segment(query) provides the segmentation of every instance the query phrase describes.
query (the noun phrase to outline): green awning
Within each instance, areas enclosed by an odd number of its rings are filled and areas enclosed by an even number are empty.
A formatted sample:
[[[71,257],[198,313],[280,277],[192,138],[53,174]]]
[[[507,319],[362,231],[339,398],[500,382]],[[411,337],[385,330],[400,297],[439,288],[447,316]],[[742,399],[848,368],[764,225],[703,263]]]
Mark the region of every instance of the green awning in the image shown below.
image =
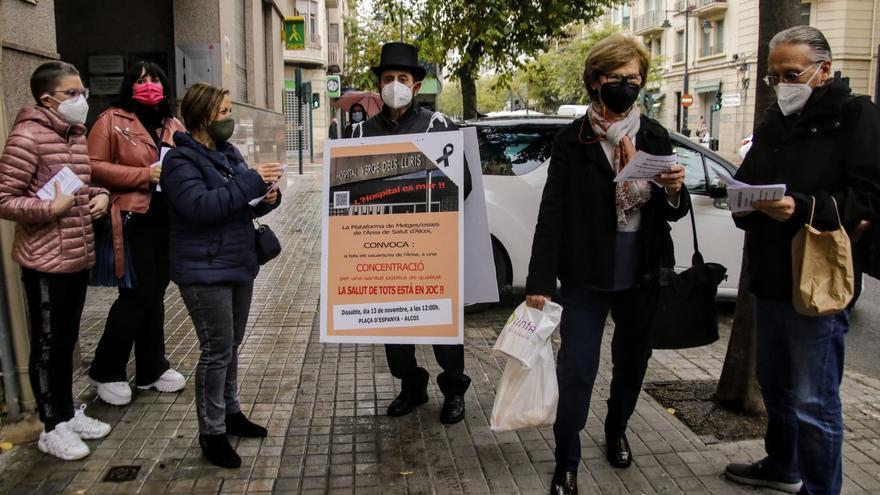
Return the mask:
[[[418,94],[427,95],[438,95],[440,87],[439,82],[436,78],[432,77],[426,77],[422,82],[421,88]]]
[[[721,79],[713,79],[715,80],[702,81],[695,84],[693,90],[694,93],[698,93],[716,92],[720,90],[721,83]]]

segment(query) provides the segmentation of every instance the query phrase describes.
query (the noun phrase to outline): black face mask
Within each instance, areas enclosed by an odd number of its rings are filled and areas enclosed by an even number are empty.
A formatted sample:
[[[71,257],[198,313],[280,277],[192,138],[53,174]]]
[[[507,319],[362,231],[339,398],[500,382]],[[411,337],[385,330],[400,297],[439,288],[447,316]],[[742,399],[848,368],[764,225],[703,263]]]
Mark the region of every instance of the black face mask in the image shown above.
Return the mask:
[[[629,110],[635,102],[638,97],[641,88],[637,85],[632,85],[622,81],[619,83],[605,83],[600,88],[601,101],[607,109],[615,113],[622,114]]]

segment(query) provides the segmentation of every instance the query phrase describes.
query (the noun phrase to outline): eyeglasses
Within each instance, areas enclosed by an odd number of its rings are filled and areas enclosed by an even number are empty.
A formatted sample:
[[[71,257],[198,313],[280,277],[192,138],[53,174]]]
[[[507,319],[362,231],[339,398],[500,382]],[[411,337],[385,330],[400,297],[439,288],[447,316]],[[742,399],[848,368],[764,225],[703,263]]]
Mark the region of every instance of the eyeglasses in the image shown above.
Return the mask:
[[[609,73],[605,75],[607,83],[615,84],[619,84],[625,81],[627,84],[635,86],[640,86],[642,82],[642,78],[641,75],[633,75],[625,77],[619,74],[613,73]]]
[[[763,79],[764,83],[773,88],[781,82],[792,84],[799,83],[802,75],[815,66],[823,62],[815,62],[799,73],[798,72],[790,71],[781,76],[774,74],[768,74]]]
[[[64,94],[70,98],[75,98],[81,94],[85,99],[88,99],[90,93],[88,88],[83,88],[81,89],[76,89],[60,90],[52,91],[52,93],[60,93]]]

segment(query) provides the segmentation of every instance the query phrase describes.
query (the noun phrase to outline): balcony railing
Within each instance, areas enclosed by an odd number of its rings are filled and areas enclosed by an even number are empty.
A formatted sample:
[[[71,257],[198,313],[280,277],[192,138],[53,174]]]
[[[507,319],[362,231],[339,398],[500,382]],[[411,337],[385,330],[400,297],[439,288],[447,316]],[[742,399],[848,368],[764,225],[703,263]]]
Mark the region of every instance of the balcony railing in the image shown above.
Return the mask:
[[[319,49],[322,47],[321,40],[321,36],[313,32],[306,35],[306,44],[308,48]]]
[[[340,65],[341,58],[340,56],[339,43],[337,42],[328,42],[328,65]]]
[[[723,53],[724,49],[722,43],[719,43],[713,46],[705,46],[701,47],[700,52],[700,57],[707,57]]]
[[[727,10],[728,6],[727,0],[695,0],[694,11],[700,17],[717,15]]]
[[[640,34],[662,29],[662,25],[664,20],[664,13],[659,11],[650,11],[637,17],[636,17],[633,29],[633,33]]]

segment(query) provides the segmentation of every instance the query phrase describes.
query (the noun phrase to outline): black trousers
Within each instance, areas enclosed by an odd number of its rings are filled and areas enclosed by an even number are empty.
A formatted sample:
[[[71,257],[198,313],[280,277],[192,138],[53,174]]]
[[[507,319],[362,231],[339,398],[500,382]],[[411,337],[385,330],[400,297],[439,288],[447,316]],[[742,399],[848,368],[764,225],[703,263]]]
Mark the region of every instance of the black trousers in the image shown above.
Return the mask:
[[[463,345],[434,345],[433,350],[438,363],[444,371],[437,378],[438,385],[443,395],[463,395],[469,386],[471,381],[469,377],[464,374],[464,352]],[[418,390],[426,388],[429,376],[427,370],[418,366],[415,354],[415,346],[410,344],[385,344],[386,356],[392,375],[402,381],[402,389]]]
[[[145,386],[154,383],[170,366],[165,356],[164,321],[165,312],[164,303],[165,292],[170,280],[168,264],[168,244],[169,232],[166,216],[158,214],[134,215],[125,226],[131,250],[135,279],[132,289],[120,288],[118,297],[109,311],[104,332],[97,346],[94,359],[88,375],[97,382],[127,381],[126,368],[133,345],[135,352],[135,377],[137,386]]]
[[[29,372],[31,385],[37,402],[39,416],[47,431],[53,430],[57,424],[68,421],[74,414],[72,389],[73,353],[78,336],[80,321],[84,305],[89,275],[88,271],[66,274],[45,273],[23,268],[22,277],[28,309],[30,338]]]
[[[560,327],[561,344],[557,359],[557,373],[559,396],[554,432],[556,443],[556,465],[568,471],[576,471],[581,458],[580,433],[584,428],[600,361],[601,343],[607,316],[610,311],[615,327],[611,345],[612,373],[605,425],[605,434],[613,437],[625,434],[629,419],[634,411],[651,354],[651,350],[644,335],[639,332],[637,321],[638,311],[636,290],[628,290],[612,292],[562,286],[557,301],[564,307]]]

